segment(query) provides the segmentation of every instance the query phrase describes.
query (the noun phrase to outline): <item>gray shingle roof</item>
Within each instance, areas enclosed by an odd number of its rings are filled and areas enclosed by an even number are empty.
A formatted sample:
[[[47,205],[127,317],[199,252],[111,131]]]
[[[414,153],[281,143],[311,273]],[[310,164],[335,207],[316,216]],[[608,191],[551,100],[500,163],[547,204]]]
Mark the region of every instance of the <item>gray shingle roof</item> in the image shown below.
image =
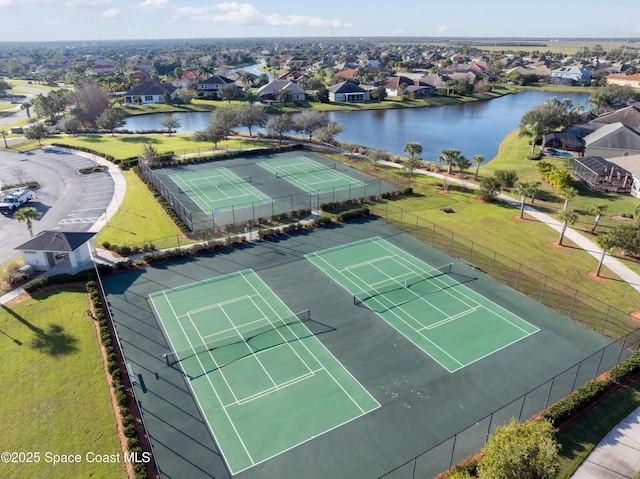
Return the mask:
[[[85,232],[74,232],[52,231],[48,230],[42,232],[35,237],[13,249],[20,250],[47,251],[50,252],[72,252],[95,236],[97,233]]]
[[[127,92],[126,91],[125,96],[144,96],[146,95],[151,96],[158,95],[162,95],[166,92],[173,93],[177,88],[172,85],[159,82],[153,79],[149,79],[142,82]]]
[[[328,88],[328,91],[332,93],[360,93],[368,91],[360,87],[352,82],[344,81],[344,82],[334,85]]]

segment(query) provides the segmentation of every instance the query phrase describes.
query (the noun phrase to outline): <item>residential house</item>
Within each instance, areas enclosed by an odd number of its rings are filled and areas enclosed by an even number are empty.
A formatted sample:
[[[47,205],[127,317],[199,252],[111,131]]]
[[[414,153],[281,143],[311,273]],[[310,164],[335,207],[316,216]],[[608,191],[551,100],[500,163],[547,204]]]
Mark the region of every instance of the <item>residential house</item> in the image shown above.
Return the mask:
[[[361,102],[370,101],[370,91],[360,87],[352,82],[344,81],[345,82],[330,86],[328,89],[330,102]]]
[[[608,75],[606,78],[608,84],[614,84],[622,86],[630,86],[636,89],[640,89],[640,73],[630,75],[620,74]]]
[[[171,84],[178,88],[187,88],[191,83],[195,83],[206,80],[207,76],[198,72],[193,70],[185,71],[179,78],[174,78]]]
[[[285,91],[289,92],[291,101],[305,101],[305,91],[299,86],[292,82],[284,80],[274,80],[260,88],[258,91],[258,95],[261,103],[266,103],[271,102],[275,103],[279,101],[279,91]]]
[[[291,71],[287,72],[277,78],[277,80],[290,81],[296,83],[304,82],[310,79],[309,76],[296,70]]]
[[[640,155],[630,155],[630,156],[610,158],[607,160],[611,163],[631,173],[633,180],[631,187],[630,194],[636,198],[640,198]]]
[[[619,122],[629,127],[640,130],[640,103],[634,103],[632,105],[602,114],[591,120],[591,123],[604,124],[610,124]]]
[[[435,86],[422,81],[422,79],[413,79],[406,76],[395,76],[380,83],[379,85],[384,87],[389,97],[401,97],[404,91],[411,92],[417,95],[421,95],[426,96],[435,94]],[[413,88],[408,90],[409,86],[414,87],[425,87],[423,88]]]
[[[575,179],[579,181],[592,191],[597,192],[622,193],[630,193],[635,182],[632,173],[616,164],[602,157],[596,156],[589,156],[584,158],[576,158],[574,161],[571,174]]]
[[[585,147],[584,152],[586,156],[599,156],[605,158],[611,158],[621,156],[626,156],[640,154],[640,132],[621,123],[615,123],[604,125],[593,132],[585,136],[583,140]]]
[[[582,83],[588,86],[591,82],[591,70],[576,66],[565,66],[552,70],[549,78],[547,81],[552,84],[558,84],[575,86]]]
[[[202,97],[208,95],[213,95],[217,97],[218,93],[217,93],[220,88],[225,85],[234,83],[234,81],[226,77],[219,75],[213,75],[205,80],[198,82],[197,89],[197,96]]]
[[[175,86],[157,81],[152,79],[148,79],[135,86],[124,94],[124,99],[125,103],[136,104],[144,104],[163,103],[165,93],[169,93],[172,100],[176,98],[177,94],[177,89]]]
[[[91,71],[93,75],[102,75],[113,74],[115,70],[113,65],[105,64],[96,64],[91,67]]]

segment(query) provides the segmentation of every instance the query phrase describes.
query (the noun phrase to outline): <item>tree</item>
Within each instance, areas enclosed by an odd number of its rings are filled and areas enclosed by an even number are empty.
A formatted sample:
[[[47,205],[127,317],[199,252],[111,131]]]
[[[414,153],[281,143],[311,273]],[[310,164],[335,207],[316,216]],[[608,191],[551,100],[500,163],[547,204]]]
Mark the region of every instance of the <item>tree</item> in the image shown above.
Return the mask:
[[[164,103],[167,105],[171,105],[173,101],[173,99],[171,95],[168,91],[165,91],[162,95],[163,104]]]
[[[234,128],[238,126],[236,112],[236,108],[231,106],[222,106],[215,109],[212,113],[209,123],[209,127],[216,129],[220,129],[224,134],[224,139],[226,139],[231,133]]]
[[[239,91],[238,87],[233,83],[228,83],[223,85],[217,90],[217,94],[220,100],[226,100],[230,104],[231,100],[238,98]]]
[[[375,166],[377,162],[384,161],[389,161],[390,157],[390,155],[387,151],[378,149],[371,151],[370,156],[374,163],[374,171],[376,167],[377,166]]]
[[[285,105],[292,102],[293,98],[292,93],[288,90],[284,89],[280,89],[276,94],[276,103],[280,103]]]
[[[181,120],[173,114],[169,113],[164,115],[160,123],[162,127],[167,128],[169,136],[173,135],[172,134],[173,130],[177,130],[181,125]]]
[[[126,113],[120,108],[108,108],[102,112],[96,121],[96,125],[100,128],[109,131],[113,137],[114,135],[114,131],[118,128],[123,127],[126,123]]]
[[[217,143],[225,139],[225,131],[217,125],[210,123],[206,130],[200,131],[195,132],[194,136],[194,140],[200,142],[208,142],[213,143],[213,148],[217,150]]]
[[[1,78],[0,81],[0,97],[4,97],[6,95],[7,91],[11,89],[12,87],[13,86]]]
[[[595,234],[595,232],[601,218],[601,216],[607,209],[607,205],[600,203],[590,205],[589,209],[589,213],[593,214],[595,217],[593,226],[591,230],[591,234]]]
[[[478,479],[553,479],[557,477],[559,465],[559,446],[555,439],[555,430],[550,422],[541,420],[520,424],[514,418],[510,423],[497,428],[481,452],[483,457],[478,466]]]
[[[406,144],[405,145],[402,150],[403,152],[409,154],[411,159],[413,159],[415,155],[421,155],[423,150],[423,148],[421,144],[417,142],[410,142]]]
[[[267,117],[266,111],[263,105],[250,103],[248,104],[241,105],[236,108],[236,114],[238,125],[248,128],[249,136],[252,136],[252,127],[257,126],[263,126]]]
[[[519,125],[521,129],[527,125],[533,125],[537,122],[539,131],[552,132],[562,127],[572,126],[578,123],[579,119],[578,114],[571,101],[566,99],[561,101],[556,97],[552,97],[537,105],[523,115]]]
[[[465,171],[471,166],[471,161],[467,159],[467,158],[463,156],[458,156],[455,161],[455,165],[459,172],[461,177],[463,176]]]
[[[181,102],[185,104],[191,104],[195,95],[195,93],[191,90],[187,88],[182,88],[178,90],[177,95]]]
[[[525,201],[528,195],[530,190],[530,186],[529,182],[517,182],[513,190],[514,193],[521,196],[520,207],[520,214],[519,216],[522,220],[524,217],[524,211]]]
[[[501,190],[509,190],[513,188],[518,180],[518,176],[516,170],[495,170],[494,175],[499,185]]]
[[[285,133],[293,130],[293,121],[290,114],[285,113],[285,114],[276,115],[269,119],[266,124],[266,131],[269,136],[277,138],[281,142]]]
[[[569,224],[573,225],[578,219],[578,214],[573,210],[566,209],[560,212],[560,219],[562,223],[562,226],[558,242],[558,245],[562,246],[563,239],[568,225]]]
[[[26,222],[31,237],[33,237],[33,227],[32,220],[38,220],[43,215],[33,207],[25,207],[19,209],[15,212],[14,217],[18,222]]]
[[[531,139],[531,150],[530,154],[533,158],[535,151],[535,146],[537,142],[543,139],[545,135],[545,131],[539,127],[538,121],[532,124],[526,124],[520,128],[519,137],[527,137]],[[542,149],[544,145],[542,145],[541,148]]]
[[[447,164],[447,174],[451,174],[453,165],[457,162],[460,156],[460,151],[456,149],[446,149],[441,152],[438,158],[438,161],[442,162]]]
[[[599,235],[596,239],[597,244],[602,248],[601,256],[599,262],[597,269],[596,276],[600,276],[601,268],[606,255],[608,253],[615,247],[617,246],[616,238],[612,235],[607,233],[605,234]]]
[[[589,102],[597,107],[597,112],[599,113],[604,110],[604,112],[626,104],[634,98],[636,93],[633,88],[634,87],[611,84],[598,88],[589,98]]]
[[[326,86],[322,85],[317,89],[316,93],[316,97],[320,103],[328,103],[329,101],[329,92]]]
[[[100,116],[108,107],[108,99],[106,94],[101,88],[99,82],[92,80],[83,80],[77,86],[72,96],[72,112],[82,124],[91,126],[95,125],[96,121]]]
[[[335,122],[330,121],[327,125],[323,127],[316,130],[315,135],[318,140],[324,143],[331,144],[335,142],[335,136],[339,134],[342,130],[342,126]]]
[[[141,157],[142,159],[150,164],[155,164],[158,159],[158,152],[156,148],[149,142],[143,146]]]
[[[412,177],[414,170],[422,167],[423,165],[422,158],[412,156],[403,160],[403,167],[408,173],[409,182],[411,182]]]
[[[571,187],[566,187],[559,190],[558,194],[564,201],[563,211],[568,209],[569,202],[570,200],[576,196],[578,192],[575,188]]]
[[[4,143],[5,150],[6,149],[8,149],[8,145],[6,137],[7,137],[8,133],[6,130],[1,130],[0,133],[1,137],[2,136]]]
[[[387,95],[387,92],[384,86],[379,86],[377,87],[371,91],[371,97],[380,102],[386,99]]]
[[[473,164],[477,165],[476,166],[474,181],[477,181],[478,179],[479,168],[482,163],[483,163],[485,159],[483,155],[475,155],[472,160]]]
[[[47,137],[47,130],[45,126],[41,123],[35,123],[24,131],[26,138],[30,139],[34,139],[38,140],[39,145],[41,145],[41,140]]]
[[[302,132],[308,135],[310,141],[315,131],[329,124],[328,113],[308,108],[293,116],[293,129],[298,132]]]
[[[493,202],[498,195],[500,191],[500,184],[498,180],[493,176],[490,177],[486,177],[481,180],[479,189],[478,190],[478,195],[480,199],[488,202]]]
[[[537,194],[538,189],[541,185],[541,181],[533,180],[529,182],[530,189],[529,191],[529,195],[531,198],[531,204],[534,204],[535,198],[536,192]]]
[[[30,109],[32,106],[32,104],[28,101],[26,101],[21,104],[21,109],[25,110],[28,118],[30,119],[31,118],[31,114]]]

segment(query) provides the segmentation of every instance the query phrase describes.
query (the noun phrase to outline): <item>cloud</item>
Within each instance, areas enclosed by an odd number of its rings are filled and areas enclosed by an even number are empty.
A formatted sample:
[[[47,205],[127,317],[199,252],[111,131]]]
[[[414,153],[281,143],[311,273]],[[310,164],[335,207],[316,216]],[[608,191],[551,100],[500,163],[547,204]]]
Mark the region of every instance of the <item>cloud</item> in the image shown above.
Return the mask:
[[[168,0],[144,0],[140,3],[132,4],[132,7],[137,8],[151,10],[158,10],[163,9],[169,6]]]
[[[0,8],[3,7],[8,7],[12,5],[13,3],[13,1],[11,0],[0,0]]]
[[[112,0],[66,0],[63,2],[63,6],[68,7],[75,7],[79,6],[84,7],[84,6],[89,7],[97,6],[107,4]]]
[[[441,35],[442,34],[443,34],[447,31],[448,27],[445,25],[439,25],[437,29],[437,33]]]
[[[220,3],[212,6],[198,7],[179,7],[175,9],[174,19],[205,22],[210,22],[237,25],[297,26],[322,27],[330,26],[335,27],[352,27],[353,23],[345,23],[338,19],[333,19],[300,15],[283,15],[275,13],[266,14],[261,12],[253,5],[249,3],[239,3],[235,1]]]
[[[118,17],[120,16],[122,12],[120,9],[116,8],[110,8],[106,10],[101,14],[101,17],[109,19]]]

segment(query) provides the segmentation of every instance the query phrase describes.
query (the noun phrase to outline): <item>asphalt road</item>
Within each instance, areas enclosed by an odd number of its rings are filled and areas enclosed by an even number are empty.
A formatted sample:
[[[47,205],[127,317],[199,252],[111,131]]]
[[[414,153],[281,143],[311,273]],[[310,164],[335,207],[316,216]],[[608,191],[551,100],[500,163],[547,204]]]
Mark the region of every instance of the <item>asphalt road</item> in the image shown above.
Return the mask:
[[[42,213],[42,217],[33,223],[34,234],[47,230],[54,229],[79,232],[88,231],[91,226],[105,211],[113,196],[114,184],[108,172],[100,172],[88,174],[79,174],[78,169],[95,166],[91,160],[73,154],[40,150],[25,153],[18,153],[0,149],[0,180],[6,185],[18,183],[18,177],[22,176],[24,181],[36,181],[41,185],[35,192],[38,198],[28,204]],[[19,253],[14,248],[31,239],[26,224],[17,222],[13,217],[0,215],[0,264],[4,264]]]

